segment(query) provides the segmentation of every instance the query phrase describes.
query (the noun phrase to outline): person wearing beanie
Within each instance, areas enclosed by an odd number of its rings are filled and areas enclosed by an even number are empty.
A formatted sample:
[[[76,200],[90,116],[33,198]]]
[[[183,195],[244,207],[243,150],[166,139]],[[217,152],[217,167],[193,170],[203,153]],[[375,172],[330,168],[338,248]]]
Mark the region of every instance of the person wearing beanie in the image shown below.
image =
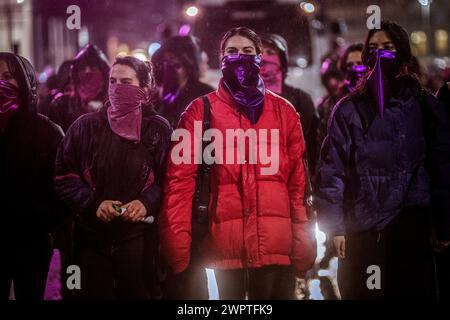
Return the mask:
[[[288,71],[288,48],[286,40],[282,36],[275,34],[265,34],[261,36],[263,47],[262,64],[260,73],[264,81],[266,88],[288,100],[295,108],[299,114],[306,143],[308,163],[312,166],[317,152],[316,147],[316,142],[317,128],[319,120],[313,101],[310,95],[301,89],[292,87],[285,83]]]

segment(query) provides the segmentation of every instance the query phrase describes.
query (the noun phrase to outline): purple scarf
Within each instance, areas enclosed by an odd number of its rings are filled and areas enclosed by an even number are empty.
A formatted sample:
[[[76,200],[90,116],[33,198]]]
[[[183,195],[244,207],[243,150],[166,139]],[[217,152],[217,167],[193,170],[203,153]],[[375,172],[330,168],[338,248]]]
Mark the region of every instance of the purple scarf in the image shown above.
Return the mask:
[[[125,84],[111,84],[109,87],[109,97],[110,105],[107,110],[108,119],[111,130],[118,135],[128,140],[135,142],[140,142],[141,138],[142,110],[142,105],[146,99],[147,96],[145,91],[138,86]]]
[[[17,87],[6,81],[0,79],[0,132],[5,130],[11,117],[15,114],[19,107],[20,102],[19,101],[19,91]]]
[[[233,99],[240,107],[245,116],[249,119],[252,124],[255,124],[258,120],[262,113],[263,109],[265,90],[264,84],[260,74],[261,56],[253,55],[231,54],[223,57],[222,62],[223,81],[226,87]]]

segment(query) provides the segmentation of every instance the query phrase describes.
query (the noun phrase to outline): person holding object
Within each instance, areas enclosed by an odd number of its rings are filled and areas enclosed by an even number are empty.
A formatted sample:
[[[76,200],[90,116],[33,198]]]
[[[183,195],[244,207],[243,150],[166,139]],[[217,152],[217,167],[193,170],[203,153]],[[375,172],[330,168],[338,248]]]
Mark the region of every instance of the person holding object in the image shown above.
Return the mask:
[[[116,59],[109,77],[109,100],[100,112],[88,114],[81,117],[71,126],[59,149],[56,164],[56,189],[60,197],[72,210],[75,216],[74,245],[74,261],[82,271],[81,289],[78,296],[83,299],[144,299],[153,298],[150,290],[151,280],[147,277],[155,277],[156,271],[154,266],[148,266],[149,254],[155,256],[157,249],[156,227],[154,223],[145,223],[146,217],[153,217],[150,222],[158,215],[164,164],[169,145],[171,130],[166,120],[156,114],[149,102],[153,88],[153,78],[150,64],[129,56]]]

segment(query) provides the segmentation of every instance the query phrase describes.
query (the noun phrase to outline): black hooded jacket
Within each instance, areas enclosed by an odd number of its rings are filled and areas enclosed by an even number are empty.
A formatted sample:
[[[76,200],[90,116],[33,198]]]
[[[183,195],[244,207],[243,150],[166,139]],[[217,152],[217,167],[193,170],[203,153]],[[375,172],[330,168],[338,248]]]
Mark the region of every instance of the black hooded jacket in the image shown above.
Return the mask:
[[[155,101],[156,110],[167,120],[173,128],[176,128],[181,115],[192,101],[215,90],[209,85],[199,81],[200,74],[199,67],[201,59],[201,51],[195,39],[189,36],[176,36],[170,38],[163,45],[152,57],[152,63],[154,66],[155,79],[158,86],[162,86],[164,81],[163,61],[165,54],[170,53],[177,57],[183,65],[187,72],[188,78],[187,84],[181,90],[179,94],[171,104],[168,104],[161,99]]]
[[[54,165],[57,147],[63,136],[61,128],[45,117],[36,112],[37,105],[36,82],[34,70],[31,64],[24,58],[11,53],[0,53],[0,60],[6,61],[14,77],[18,81],[21,102],[18,111],[10,120],[4,132],[0,134],[0,202],[4,213],[0,229],[0,234],[9,238],[27,239],[33,235],[50,231],[62,218],[62,208],[54,190],[53,179]]]
[[[107,94],[109,79],[109,72],[110,68],[109,63],[105,55],[94,45],[88,45],[79,52],[73,61],[71,69],[65,70],[69,73],[62,75],[66,82],[70,80],[66,79],[68,77],[74,82],[75,86],[79,85],[78,73],[84,66],[91,66],[96,67],[102,72],[104,85],[102,90],[94,100],[99,110],[107,98]],[[92,111],[96,111],[95,107],[86,106],[82,106],[81,101],[78,95],[72,97],[59,93],[50,104],[48,116],[54,122],[61,126],[61,127],[65,133],[73,122],[82,115]]]
[[[135,143],[117,135],[110,128],[106,112],[108,104],[100,112],[83,115],[70,127],[58,151],[55,182],[57,191],[62,200],[66,203],[74,214],[77,227],[86,234],[103,241],[121,241],[138,235],[148,230],[149,225],[142,222],[136,223],[126,222],[118,218],[108,223],[104,223],[96,217],[96,211],[103,200],[117,200],[125,204],[134,200],[140,200],[147,209],[147,214],[157,218],[164,174],[164,163],[169,149],[171,130],[167,121],[157,114],[150,108],[143,108],[141,135],[141,143]]]

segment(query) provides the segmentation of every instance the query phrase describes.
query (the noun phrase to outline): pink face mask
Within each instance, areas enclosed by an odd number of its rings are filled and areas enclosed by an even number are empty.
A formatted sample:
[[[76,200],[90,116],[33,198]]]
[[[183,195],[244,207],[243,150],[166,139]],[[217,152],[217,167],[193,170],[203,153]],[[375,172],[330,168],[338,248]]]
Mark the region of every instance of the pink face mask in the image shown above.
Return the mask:
[[[140,142],[141,138],[142,110],[142,104],[146,101],[147,95],[143,89],[137,86],[125,84],[111,84],[109,87],[109,100],[111,104],[107,110],[108,120],[112,131],[123,138],[136,142]]]
[[[282,91],[283,77],[281,67],[281,63],[280,59],[278,55],[274,55],[262,54],[262,62],[260,74],[264,81],[265,87],[270,90],[280,95]]]
[[[95,99],[99,95],[103,88],[104,84],[103,75],[101,71],[97,70],[93,70],[92,72],[82,73],[79,74],[79,80],[78,93],[83,103],[89,102]]]
[[[6,81],[0,79],[0,131],[4,131],[11,117],[15,114],[19,107],[20,102],[19,99],[19,92],[17,87]]]

